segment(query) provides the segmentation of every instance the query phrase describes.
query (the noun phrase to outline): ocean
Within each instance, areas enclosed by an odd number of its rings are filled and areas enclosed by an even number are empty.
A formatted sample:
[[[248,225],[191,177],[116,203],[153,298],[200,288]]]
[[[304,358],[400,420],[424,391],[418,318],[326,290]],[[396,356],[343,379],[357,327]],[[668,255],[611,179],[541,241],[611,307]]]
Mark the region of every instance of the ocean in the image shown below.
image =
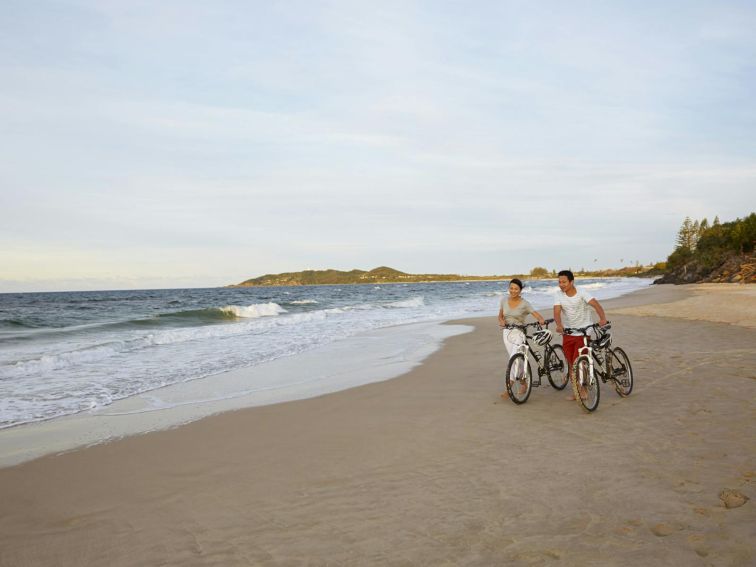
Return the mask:
[[[351,352],[357,365],[370,344],[393,344],[379,357],[384,365],[389,358],[405,362],[428,355],[446,335],[426,331],[444,321],[496,314],[499,301],[507,289],[504,281],[409,284],[189,289],[0,294],[0,430],[97,410],[139,395],[147,399],[167,387],[174,388],[200,380],[211,385],[229,371],[266,365],[272,361],[286,358],[293,369],[301,359],[302,367],[286,374],[261,372],[249,375],[238,389],[248,397],[277,401],[295,399],[365,383],[359,372],[339,372],[338,384],[312,384],[328,380],[328,373],[313,374],[312,360],[302,356],[330,346],[345,356]],[[577,286],[590,290],[598,299],[615,297],[649,285],[650,279],[582,279]],[[554,280],[527,281],[523,295],[548,318],[553,297],[558,289]],[[426,329],[409,340],[411,327]],[[327,364],[330,355],[317,364]],[[279,389],[282,396],[269,395]]]

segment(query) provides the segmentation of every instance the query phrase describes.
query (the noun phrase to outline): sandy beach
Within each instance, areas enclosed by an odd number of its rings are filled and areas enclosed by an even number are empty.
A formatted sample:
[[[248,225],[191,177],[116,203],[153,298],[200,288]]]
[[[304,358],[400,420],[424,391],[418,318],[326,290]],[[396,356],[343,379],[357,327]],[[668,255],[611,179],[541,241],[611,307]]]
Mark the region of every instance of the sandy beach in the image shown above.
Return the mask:
[[[494,317],[460,321],[476,330],[450,338],[420,366],[395,379],[310,399],[225,413],[170,430],[146,434],[0,469],[0,562],[1,566],[76,565],[663,565],[753,565],[756,561],[756,523],[754,479],[756,468],[756,285],[655,286],[605,303],[615,342],[629,353],[635,372],[635,390],[624,400],[605,386],[598,411],[589,415],[545,383],[521,407],[500,398],[506,359]]]

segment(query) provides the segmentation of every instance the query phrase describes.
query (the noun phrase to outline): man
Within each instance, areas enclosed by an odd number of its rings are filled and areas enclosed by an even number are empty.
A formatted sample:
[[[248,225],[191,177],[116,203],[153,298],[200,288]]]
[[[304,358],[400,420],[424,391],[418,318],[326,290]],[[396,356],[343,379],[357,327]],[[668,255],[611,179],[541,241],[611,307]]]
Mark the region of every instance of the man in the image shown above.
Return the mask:
[[[607,323],[605,313],[600,303],[587,292],[576,288],[574,284],[574,275],[569,269],[558,272],[558,279],[560,291],[557,295],[554,304],[554,316],[557,332],[563,335],[563,349],[569,368],[571,377],[573,372],[573,364],[579,354],[579,350],[583,345],[583,337],[579,335],[564,335],[564,328],[580,328],[589,326],[593,324],[589,306],[595,310],[599,318],[599,324],[604,327]],[[567,398],[574,400],[574,396]],[[585,392],[580,392],[582,397]]]

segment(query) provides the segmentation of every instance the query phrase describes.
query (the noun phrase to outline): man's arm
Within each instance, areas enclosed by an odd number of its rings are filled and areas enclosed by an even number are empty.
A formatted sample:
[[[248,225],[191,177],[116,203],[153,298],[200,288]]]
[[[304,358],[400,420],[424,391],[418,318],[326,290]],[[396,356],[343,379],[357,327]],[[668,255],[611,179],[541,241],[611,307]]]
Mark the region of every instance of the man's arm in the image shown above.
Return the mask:
[[[557,333],[562,334],[564,330],[562,325],[561,316],[561,311],[562,307],[560,304],[556,304],[553,309],[556,328]]]
[[[602,326],[606,326],[607,322],[604,310],[600,303],[594,298],[589,301],[589,305],[593,307],[597,313],[599,317],[599,324]]]

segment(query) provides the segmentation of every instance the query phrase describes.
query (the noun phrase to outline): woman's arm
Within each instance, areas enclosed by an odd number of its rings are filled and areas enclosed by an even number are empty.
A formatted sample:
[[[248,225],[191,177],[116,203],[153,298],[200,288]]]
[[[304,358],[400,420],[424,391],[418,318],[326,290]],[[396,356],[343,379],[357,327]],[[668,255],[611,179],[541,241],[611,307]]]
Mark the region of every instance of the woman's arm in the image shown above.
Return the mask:
[[[545,325],[545,320],[541,315],[539,312],[535,311],[530,303],[526,301],[525,308],[526,306],[527,312],[527,313],[531,314],[541,325]]]
[[[545,320],[544,318],[539,312],[535,311],[531,311],[531,313],[536,320],[542,325],[545,325]]]

